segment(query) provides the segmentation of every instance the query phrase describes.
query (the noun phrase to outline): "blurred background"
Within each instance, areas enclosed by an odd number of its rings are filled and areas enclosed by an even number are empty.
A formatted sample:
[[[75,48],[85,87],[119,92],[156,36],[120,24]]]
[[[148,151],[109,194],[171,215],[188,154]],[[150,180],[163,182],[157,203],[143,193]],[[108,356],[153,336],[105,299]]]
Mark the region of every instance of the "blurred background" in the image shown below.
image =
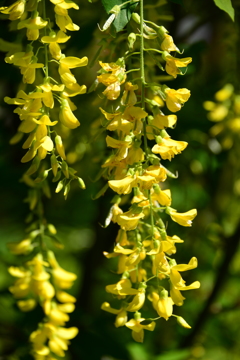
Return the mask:
[[[60,265],[67,270],[76,272],[79,277],[70,292],[78,298],[76,308],[68,325],[78,327],[80,331],[66,355],[66,359],[83,360],[240,360],[240,254],[239,250],[240,228],[240,126],[232,128],[226,126],[220,133],[209,130],[214,126],[202,104],[207,100],[215,101],[214,94],[226,84],[233,84],[235,94],[240,94],[240,48],[239,43],[240,1],[233,0],[236,16],[235,23],[210,0],[195,1],[183,0],[183,6],[176,1],[160,6],[164,1],[149,0],[145,17],[167,28],[185,57],[191,56],[193,61],[184,77],[180,76],[169,85],[175,89],[186,87],[191,90],[191,98],[179,113],[177,128],[168,132],[174,139],[186,141],[190,144],[183,153],[165,164],[171,171],[180,173],[177,180],[169,179],[174,206],[180,213],[193,208],[198,208],[198,215],[191,228],[184,228],[174,223],[171,231],[186,241],[178,247],[177,258],[179,263],[186,263],[194,255],[200,260],[198,268],[186,275],[187,284],[198,279],[201,283],[201,289],[187,292],[184,306],[176,308],[175,313],[184,317],[191,326],[191,330],[181,328],[173,318],[158,320],[155,332],[146,334],[144,344],[134,343],[128,328],[114,328],[114,316],[100,310],[101,303],[109,300],[105,292],[105,286],[116,282],[118,278],[113,272],[114,264],[103,256],[103,251],[111,251],[119,228],[114,223],[104,230],[102,226],[108,213],[113,193],[109,190],[97,200],[92,200],[105,183],[102,179],[94,182],[106,153],[104,133],[96,136],[100,120],[98,107],[102,105],[102,98],[95,92],[79,96],[75,102],[78,107],[76,114],[82,125],[66,138],[68,161],[85,181],[87,189],[83,191],[73,186],[67,200],[60,194],[54,194],[55,184],[50,183],[52,198],[44,200],[45,216],[58,229],[58,236],[65,246],[64,250],[55,249]],[[7,251],[6,242],[23,240],[26,226],[24,220],[28,213],[27,196],[27,187],[20,178],[29,165],[19,162],[24,153],[20,144],[10,146],[9,141],[16,131],[20,121],[13,112],[14,108],[5,104],[3,100],[4,96],[14,97],[18,90],[21,77],[18,69],[4,62],[5,52],[0,40],[1,57],[0,79],[0,223],[0,360],[30,359],[28,337],[42,318],[41,308],[36,308],[30,313],[23,313],[19,311],[13,298],[8,289],[14,281],[7,271],[8,266],[21,264],[23,256],[16,257]],[[107,17],[100,1],[95,1],[91,4],[83,0],[79,2],[80,10],[71,13],[74,22],[81,26],[80,32],[73,33],[65,53],[80,57],[87,56],[91,62],[99,48],[99,43],[104,36],[96,26],[97,22],[102,26]],[[97,62],[91,67],[74,71],[80,84],[86,84],[90,89],[99,66]],[[14,32],[5,32],[10,22],[1,20],[0,38],[9,41],[21,41]],[[116,46],[119,40],[113,40],[114,45],[102,51],[100,58],[104,60],[110,53],[114,61],[120,56],[122,49]],[[161,76],[161,71],[155,68],[156,76]],[[0,6],[6,6],[6,2],[1,1]]]

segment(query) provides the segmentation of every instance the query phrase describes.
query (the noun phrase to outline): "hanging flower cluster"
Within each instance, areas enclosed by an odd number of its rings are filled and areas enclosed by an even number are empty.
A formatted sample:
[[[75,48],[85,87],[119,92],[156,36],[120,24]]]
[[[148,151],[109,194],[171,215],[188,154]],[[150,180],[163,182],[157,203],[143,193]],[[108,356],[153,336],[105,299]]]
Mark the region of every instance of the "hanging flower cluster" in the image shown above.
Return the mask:
[[[145,300],[149,300],[158,317],[167,320],[172,316],[176,317],[179,324],[187,328],[191,328],[182,317],[173,314],[173,305],[182,306],[184,301],[183,291],[199,288],[200,284],[197,280],[188,286],[180,273],[197,267],[197,260],[194,256],[187,264],[178,264],[171,256],[176,253],[176,244],[184,242],[176,235],[168,234],[165,225],[170,219],[182,226],[190,227],[197,213],[196,208],[182,213],[171,207],[171,191],[163,185],[168,177],[176,177],[162,165],[162,160],[170,160],[186,148],[187,143],[183,141],[173,140],[166,131],[167,128],[174,128],[177,121],[176,113],[190,97],[190,91],[185,88],[175,90],[165,85],[145,82],[144,55],[151,56],[157,54],[157,61],[162,69],[175,79],[192,60],[190,57],[181,59],[170,55],[173,51],[179,52],[172,38],[164,27],[143,19],[143,0],[140,0],[140,15],[133,12],[131,24],[135,31],[128,35],[129,50],[114,63],[100,63],[101,68],[97,80],[105,87],[103,93],[107,97],[106,106],[100,109],[104,117],[104,125],[109,132],[106,138],[107,146],[113,150],[102,166],[110,188],[116,193],[106,224],[112,221],[120,227],[112,253],[104,253],[105,257],[118,259],[117,273],[121,277],[115,284],[106,286],[106,290],[121,302],[117,309],[105,301],[102,305],[102,309],[116,315],[115,327],[125,326],[131,330],[133,339],[138,342],[142,342],[144,338],[144,330],[154,331],[155,325],[154,319],[145,319],[140,313],[144,308]],[[127,194],[133,194],[130,207],[126,212],[121,207],[121,203],[125,204]],[[140,57],[138,64],[132,69],[133,61],[136,61],[136,54]],[[155,146],[149,143],[155,140]],[[136,71],[137,77],[131,76]],[[164,105],[166,110],[161,110]]]
[[[72,1],[58,0],[19,0],[10,6],[0,8],[1,13],[9,15],[9,20],[17,20],[17,30],[26,29],[26,35],[29,42],[22,52],[9,52],[4,61],[18,67],[23,77],[23,83],[15,98],[5,97],[6,104],[18,105],[14,112],[18,114],[21,122],[17,133],[11,140],[12,144],[16,143],[26,136],[22,147],[27,150],[21,160],[23,163],[32,162],[22,179],[30,188],[26,201],[31,211],[26,221],[29,225],[27,231],[27,238],[17,243],[8,244],[10,251],[17,255],[28,255],[28,261],[20,267],[10,267],[8,272],[18,280],[10,288],[11,293],[18,299],[17,304],[22,311],[30,311],[38,304],[42,307],[44,314],[43,322],[39,324],[38,329],[31,334],[30,339],[33,348],[32,353],[35,359],[52,360],[57,356],[64,357],[64,351],[68,350],[69,340],[77,336],[78,328],[64,328],[69,318],[68,314],[74,310],[76,298],[64,291],[71,288],[77,276],[73,273],[67,271],[60,267],[52,251],[48,250],[48,241],[61,248],[61,244],[56,236],[56,229],[52,224],[48,224],[44,216],[42,201],[42,196],[51,197],[50,190],[47,180],[48,175],[52,172],[54,182],[58,182],[56,193],[64,189],[64,195],[66,199],[70,189],[70,183],[76,179],[81,188],[85,188],[83,180],[76,175],[76,171],[68,166],[61,134],[64,133],[66,137],[70,129],[75,129],[81,124],[73,113],[77,108],[70,98],[86,93],[86,85],[79,85],[71,70],[88,65],[87,57],[80,58],[64,55],[59,44],[66,43],[70,38],[66,32],[79,30],[79,26],[73,23],[68,13],[68,9],[79,9],[78,5]],[[55,20],[50,19],[54,9]]]
[[[215,96],[216,102],[210,101],[205,101],[203,105],[206,110],[209,111],[207,116],[209,120],[216,123],[210,130],[210,134],[214,137],[219,136],[221,139],[221,146],[227,150],[232,148],[234,141],[238,142],[240,127],[240,96],[234,92],[234,88],[232,84],[226,84],[223,88],[216,92]]]

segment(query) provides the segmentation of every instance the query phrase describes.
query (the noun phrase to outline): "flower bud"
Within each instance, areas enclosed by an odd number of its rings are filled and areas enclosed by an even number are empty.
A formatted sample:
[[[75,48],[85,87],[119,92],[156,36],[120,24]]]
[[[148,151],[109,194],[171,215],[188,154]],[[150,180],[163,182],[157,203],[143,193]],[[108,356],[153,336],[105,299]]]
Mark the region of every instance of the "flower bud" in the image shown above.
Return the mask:
[[[132,13],[132,19],[138,24],[140,24],[140,17],[138,13]]]

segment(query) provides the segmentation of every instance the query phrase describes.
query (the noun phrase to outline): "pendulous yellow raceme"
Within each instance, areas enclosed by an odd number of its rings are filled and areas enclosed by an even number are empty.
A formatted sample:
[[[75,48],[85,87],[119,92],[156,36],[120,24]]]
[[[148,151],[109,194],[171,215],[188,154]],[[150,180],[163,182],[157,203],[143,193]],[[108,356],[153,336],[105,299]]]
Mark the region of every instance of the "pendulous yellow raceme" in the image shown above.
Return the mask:
[[[61,134],[67,135],[69,130],[76,128],[81,124],[73,112],[77,109],[71,98],[86,92],[86,85],[79,85],[71,69],[87,66],[88,61],[87,57],[79,58],[71,56],[66,56],[62,53],[61,44],[66,43],[70,38],[66,32],[79,30],[79,26],[73,23],[68,13],[69,9],[79,9],[78,5],[72,1],[58,0],[20,0],[7,7],[1,7],[0,12],[8,15],[10,20],[17,20],[17,31],[25,32],[29,42],[23,50],[19,52],[10,51],[5,58],[6,62],[18,67],[22,75],[23,83],[15,98],[5,97],[6,103],[17,106],[14,112],[19,115],[20,123],[17,134],[11,139],[10,143],[14,144],[18,142],[24,137],[23,149],[27,150],[21,160],[23,163],[32,162],[22,179],[29,187],[28,197],[25,201],[29,203],[30,213],[26,221],[29,225],[27,229],[28,237],[17,243],[8,243],[9,250],[16,255],[27,255],[32,254],[32,259],[19,267],[10,266],[9,271],[16,280],[10,291],[17,300],[18,307],[23,311],[32,311],[38,304],[42,307],[44,314],[43,322],[38,325],[38,329],[31,334],[32,354],[36,360],[54,360],[56,356],[64,357],[71,339],[77,335],[78,329],[74,327],[64,328],[69,319],[69,313],[74,311],[76,299],[65,291],[71,288],[77,277],[74,273],[69,272],[60,267],[52,251],[48,250],[47,240],[51,240],[56,247],[63,247],[56,236],[57,231],[52,224],[48,224],[44,216],[42,201],[42,196],[51,197],[50,189],[47,180],[48,175],[52,172],[54,182],[58,182],[56,193],[64,189],[64,196],[67,198],[72,180],[77,180],[81,188],[85,188],[83,180],[76,175],[76,171],[68,166]],[[55,22],[49,17],[54,9]]]
[[[162,160],[170,160],[183,151],[188,144],[171,138],[165,129],[175,127],[177,120],[176,114],[190,97],[190,91],[185,88],[175,90],[165,85],[146,83],[144,57],[156,52],[162,70],[165,63],[165,71],[174,78],[183,73],[180,70],[191,62],[191,58],[180,59],[172,56],[170,52],[179,51],[165,28],[149,21],[143,20],[143,1],[140,0],[140,14],[132,13],[132,26],[136,31],[128,35],[129,50],[114,63],[100,63],[98,82],[105,87],[103,93],[108,100],[104,109],[100,108],[105,120],[105,127],[109,132],[106,138],[107,146],[113,150],[102,166],[105,170],[104,175],[108,180],[109,187],[116,193],[106,224],[112,221],[120,226],[112,253],[103,253],[108,258],[118,258],[117,273],[120,277],[116,283],[106,286],[106,291],[119,301],[118,308],[113,307],[107,302],[102,303],[102,309],[115,315],[115,327],[125,326],[131,330],[133,339],[138,342],[143,342],[145,330],[153,331],[155,327],[155,319],[147,319],[141,316],[146,301],[150,301],[157,317],[167,320],[172,316],[176,317],[179,324],[186,328],[191,328],[182,317],[173,314],[173,306],[183,306],[184,298],[182,291],[200,288],[198,280],[187,286],[180,273],[197,267],[197,260],[194,256],[187,264],[178,264],[172,256],[176,253],[176,244],[184,242],[176,235],[168,234],[165,223],[169,222],[168,232],[171,232],[170,219],[182,226],[190,227],[197,213],[196,208],[180,214],[172,206],[171,190],[164,185],[167,177],[176,177],[162,165]],[[121,209],[122,196],[133,194],[130,207],[126,212]],[[141,55],[136,70],[127,62],[132,55]],[[159,45],[155,49],[152,45],[153,39]],[[149,141],[155,140],[155,145],[151,146]],[[128,73],[131,73],[131,80],[128,80]],[[165,104],[166,111],[161,110]],[[132,76],[135,70],[137,76]],[[151,44],[148,49],[148,40]]]

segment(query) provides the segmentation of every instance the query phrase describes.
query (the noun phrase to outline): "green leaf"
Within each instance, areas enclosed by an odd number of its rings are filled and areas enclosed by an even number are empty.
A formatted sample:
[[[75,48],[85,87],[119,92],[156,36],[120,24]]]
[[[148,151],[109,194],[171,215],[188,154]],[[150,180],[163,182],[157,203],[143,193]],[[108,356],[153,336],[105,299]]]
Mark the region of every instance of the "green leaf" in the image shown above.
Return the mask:
[[[234,22],[234,20],[235,12],[233,6],[232,8],[232,4],[231,0],[214,0],[214,2],[218,8],[219,7],[222,10],[226,12],[230,17]]]
[[[122,7],[121,10],[119,14],[116,17],[113,23],[113,25],[116,31],[117,32],[121,31],[127,24],[130,20],[131,19],[131,15],[134,10],[138,4],[137,3],[133,4],[130,4],[130,3]],[[123,0],[102,0],[102,3],[107,13],[109,13],[109,12],[114,6],[123,4],[123,3],[127,1]]]

